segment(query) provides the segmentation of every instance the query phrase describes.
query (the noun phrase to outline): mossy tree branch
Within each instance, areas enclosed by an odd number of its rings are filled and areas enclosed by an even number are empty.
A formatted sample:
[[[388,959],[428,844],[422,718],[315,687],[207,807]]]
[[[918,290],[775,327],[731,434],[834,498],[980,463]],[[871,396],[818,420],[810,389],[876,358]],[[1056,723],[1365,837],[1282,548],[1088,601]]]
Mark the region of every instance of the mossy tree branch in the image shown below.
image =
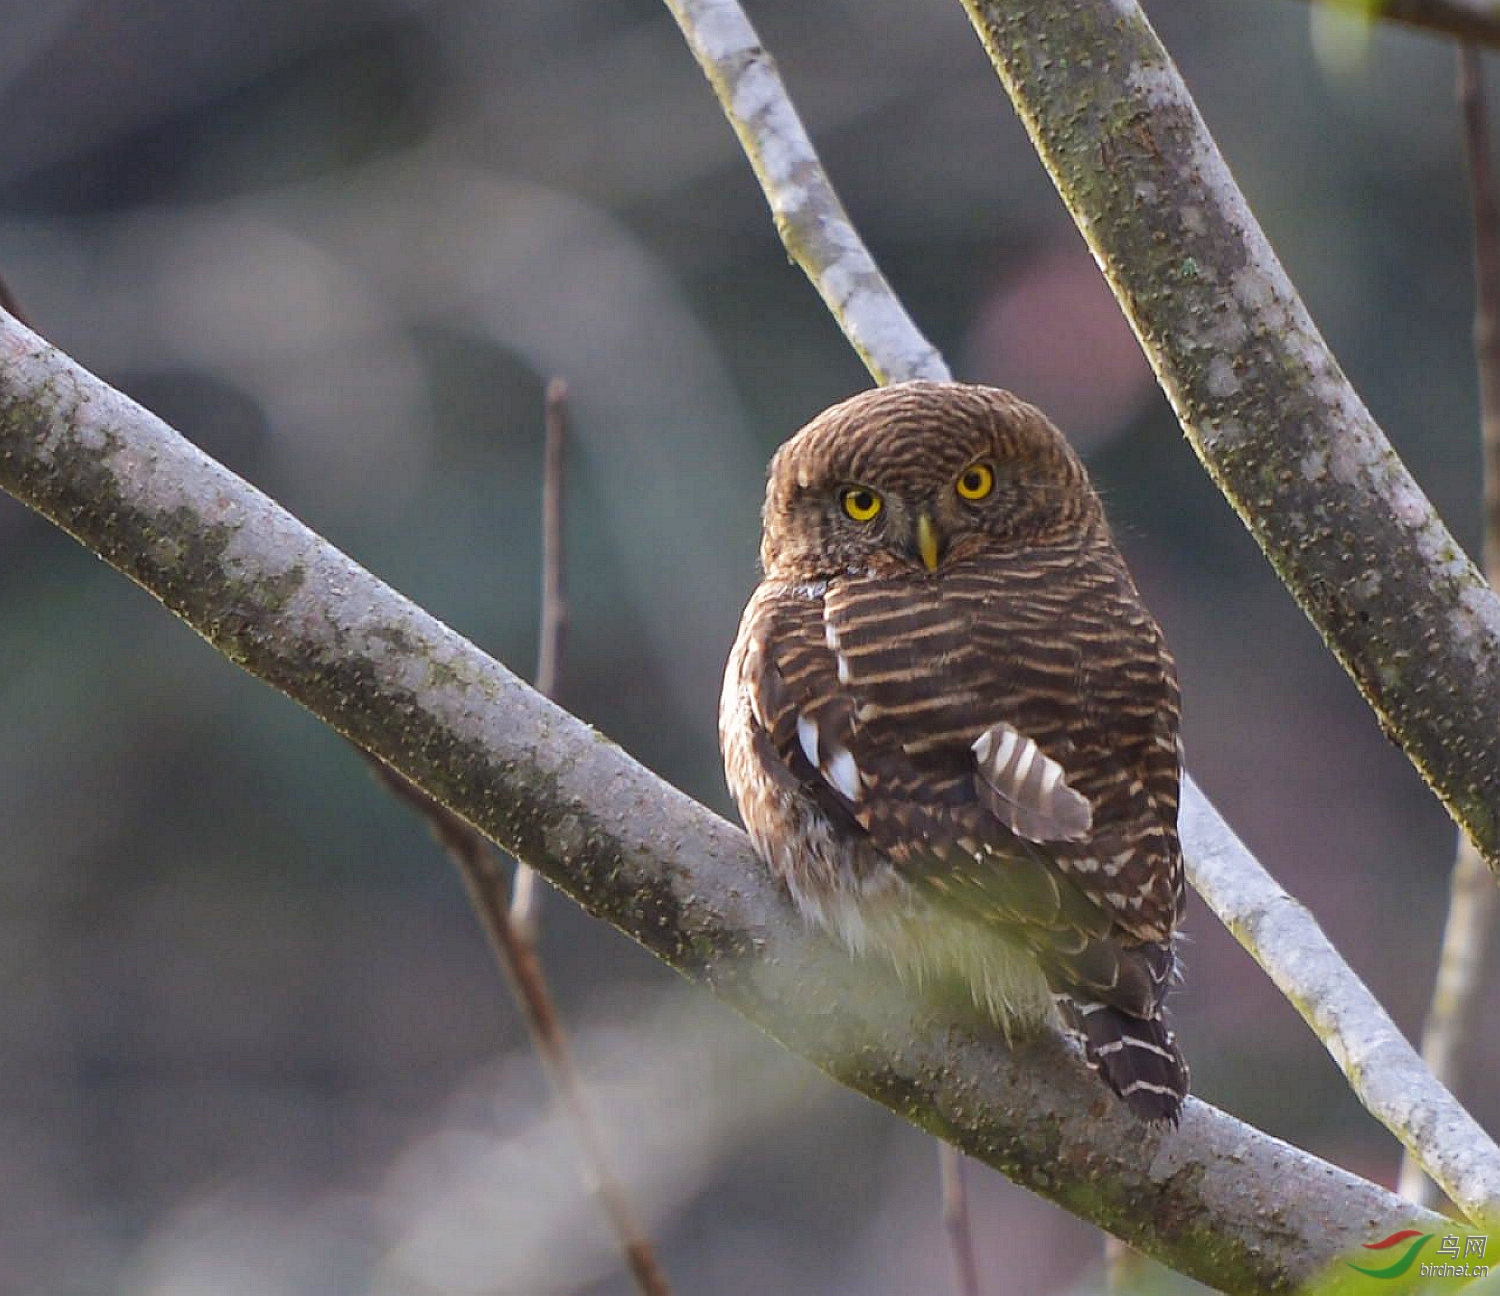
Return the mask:
[[[155,418],[10,319],[0,315],[0,484],[155,595],[229,659],[282,691],[374,754],[681,972],[706,986],[830,1075],[1184,1273],[1227,1291],[1266,1292],[1298,1288],[1360,1244],[1411,1224],[1431,1232],[1444,1223],[1374,1186],[1190,1099],[1180,1130],[1146,1129],[1105,1093],[1061,1038],[1049,1036],[1018,1054],[917,1004],[877,964],[852,962],[803,928],[738,831],[689,799],[377,579]]]
[[[1500,866],[1500,623],[1500,602],[1433,510],[1332,356],[1229,173],[1175,66],[1135,0],[964,0],[965,7],[1054,182],[1097,258],[1199,457],[1372,708],[1492,866]]]

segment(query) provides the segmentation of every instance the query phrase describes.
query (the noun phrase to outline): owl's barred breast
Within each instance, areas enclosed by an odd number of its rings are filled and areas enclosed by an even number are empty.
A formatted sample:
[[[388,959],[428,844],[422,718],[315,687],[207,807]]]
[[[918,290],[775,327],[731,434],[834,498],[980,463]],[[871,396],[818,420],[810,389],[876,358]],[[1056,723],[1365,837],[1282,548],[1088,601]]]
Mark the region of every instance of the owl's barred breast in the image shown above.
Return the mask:
[[[1176,822],[1180,761],[1177,682],[1171,658],[1120,557],[1080,462],[1044,416],[1005,393],[953,384],[909,384],[857,396],[817,418],[776,455],[768,487],[762,555],[767,574],[747,605],[721,693],[720,734],[729,785],[755,847],[804,913],[856,953],[879,952],[917,983],[957,981],[1008,1035],[1053,1017],[1054,1000],[1108,1084],[1146,1119],[1177,1119],[1188,1073],[1161,1013],[1175,965],[1172,942],[1184,892]]]

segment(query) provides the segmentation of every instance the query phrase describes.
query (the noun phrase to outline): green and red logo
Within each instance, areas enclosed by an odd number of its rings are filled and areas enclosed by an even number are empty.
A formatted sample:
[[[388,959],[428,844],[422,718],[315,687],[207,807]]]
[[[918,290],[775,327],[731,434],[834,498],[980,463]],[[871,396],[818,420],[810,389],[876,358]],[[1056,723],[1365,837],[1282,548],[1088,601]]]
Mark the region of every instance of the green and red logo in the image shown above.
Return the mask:
[[[1379,1252],[1394,1253],[1396,1248],[1404,1247],[1394,1260],[1382,1267],[1368,1268],[1346,1262],[1350,1268],[1374,1278],[1393,1279],[1405,1274],[1412,1266],[1422,1248],[1434,1235],[1420,1232],[1415,1229],[1406,1229],[1397,1232],[1380,1241],[1364,1244],[1364,1249]]]

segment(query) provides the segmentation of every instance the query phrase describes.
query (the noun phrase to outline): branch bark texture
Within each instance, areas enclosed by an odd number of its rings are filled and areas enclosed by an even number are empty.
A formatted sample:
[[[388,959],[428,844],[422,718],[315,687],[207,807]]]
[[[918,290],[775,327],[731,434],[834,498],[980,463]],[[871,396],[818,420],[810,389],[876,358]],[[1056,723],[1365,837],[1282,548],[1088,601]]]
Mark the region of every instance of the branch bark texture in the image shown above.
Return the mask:
[[[964,0],[966,9],[1052,178],[1110,282],[1197,454],[1373,709],[1493,867],[1500,867],[1500,623],[1500,602],[1441,521],[1341,371],[1256,222],[1167,53],[1135,0]]]
[[[690,47],[714,89],[769,202],[778,233],[792,257],[807,275],[869,370],[881,384],[917,379],[948,380],[950,372],[939,354],[916,327],[860,239],[822,167],[771,58],[739,5],[721,0],[666,0]]]
[[[374,577],[162,423],[7,317],[0,317],[0,484],[147,589],[230,659],[284,692],[387,763],[664,960],[709,988],[830,1075],[1173,1267],[1226,1291],[1291,1291],[1359,1245],[1405,1226],[1434,1232],[1443,1222],[1376,1187],[1193,1100],[1178,1131],[1145,1129],[1102,1091],[1064,1040],[1050,1036],[1013,1055],[996,1039],[929,1015],[877,963],[856,964],[803,929],[739,832],[686,797]]]

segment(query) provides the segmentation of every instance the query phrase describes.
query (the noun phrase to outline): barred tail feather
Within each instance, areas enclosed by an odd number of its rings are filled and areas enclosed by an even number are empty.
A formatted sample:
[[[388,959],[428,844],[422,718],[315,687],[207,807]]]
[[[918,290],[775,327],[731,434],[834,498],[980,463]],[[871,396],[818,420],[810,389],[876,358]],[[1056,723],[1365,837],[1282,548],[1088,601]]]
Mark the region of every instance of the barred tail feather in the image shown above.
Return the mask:
[[[1188,1067],[1172,1033],[1161,1016],[1138,1018],[1105,1004],[1063,999],[1061,1003],[1066,1020],[1082,1035],[1087,1062],[1136,1115],[1145,1120],[1177,1123],[1189,1083]]]

